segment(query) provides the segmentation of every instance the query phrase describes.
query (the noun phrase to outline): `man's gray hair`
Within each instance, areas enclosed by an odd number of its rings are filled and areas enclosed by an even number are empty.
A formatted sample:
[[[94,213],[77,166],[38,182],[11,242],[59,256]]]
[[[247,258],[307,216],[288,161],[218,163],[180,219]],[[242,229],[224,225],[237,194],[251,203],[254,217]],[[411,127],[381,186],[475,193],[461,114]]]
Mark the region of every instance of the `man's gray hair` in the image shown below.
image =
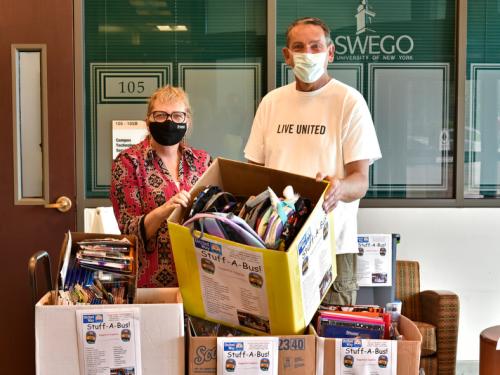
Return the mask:
[[[314,25],[318,26],[322,28],[324,32],[327,45],[328,46],[332,44],[332,40],[330,35],[331,31],[327,24],[318,18],[312,17],[305,17],[294,20],[288,27],[286,34],[286,45],[288,48],[289,44],[290,33],[293,28],[298,25]]]

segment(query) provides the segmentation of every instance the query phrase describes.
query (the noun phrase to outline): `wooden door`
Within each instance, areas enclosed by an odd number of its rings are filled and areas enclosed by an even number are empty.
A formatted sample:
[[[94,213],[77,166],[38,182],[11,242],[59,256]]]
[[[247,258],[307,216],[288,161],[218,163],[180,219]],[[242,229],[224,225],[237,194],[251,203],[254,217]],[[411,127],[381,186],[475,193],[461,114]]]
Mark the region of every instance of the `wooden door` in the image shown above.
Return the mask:
[[[51,255],[54,274],[64,233],[76,229],[75,146],[73,5],[72,0],[1,0],[0,6],[0,112],[2,117],[0,131],[0,214],[0,280],[1,290],[0,315],[2,319],[0,362],[1,373],[20,374],[35,374],[34,308],[28,274],[28,261],[33,252],[46,249]],[[25,188],[19,175],[20,169],[30,177],[30,168],[39,169],[30,158],[20,154],[18,144],[26,141],[16,133],[20,123],[39,111],[46,130],[42,134],[41,149],[46,151],[43,167],[43,197],[37,200],[23,199],[30,196],[16,193]],[[16,57],[23,56],[23,52],[41,51],[40,91],[23,89],[24,94],[42,97],[40,109],[36,104],[31,109],[29,101],[19,102],[17,89],[26,83],[18,82],[20,67],[25,67],[25,61]],[[65,214],[53,208],[45,208],[43,203],[53,203],[61,196],[67,196],[74,206]],[[27,115],[20,119],[19,103],[22,103],[22,113]]]

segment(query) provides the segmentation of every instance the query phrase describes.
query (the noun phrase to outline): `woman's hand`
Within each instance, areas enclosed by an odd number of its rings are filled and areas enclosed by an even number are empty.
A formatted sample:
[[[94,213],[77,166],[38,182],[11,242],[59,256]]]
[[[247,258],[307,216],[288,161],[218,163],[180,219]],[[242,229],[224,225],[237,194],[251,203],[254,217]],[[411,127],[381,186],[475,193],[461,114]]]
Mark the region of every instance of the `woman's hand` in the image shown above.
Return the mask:
[[[156,208],[147,214],[144,218],[144,223],[146,234],[147,239],[152,238],[158,230],[162,224],[162,223],[166,221],[175,208],[180,206],[187,207],[191,200],[191,196],[189,192],[182,190],[173,196],[166,202],[162,205]]]
[[[189,204],[191,200],[191,196],[189,192],[184,190],[180,190],[177,194],[173,196],[166,202],[161,206],[163,209],[165,214],[165,218],[167,218],[174,209],[180,206],[184,207],[186,208]]]

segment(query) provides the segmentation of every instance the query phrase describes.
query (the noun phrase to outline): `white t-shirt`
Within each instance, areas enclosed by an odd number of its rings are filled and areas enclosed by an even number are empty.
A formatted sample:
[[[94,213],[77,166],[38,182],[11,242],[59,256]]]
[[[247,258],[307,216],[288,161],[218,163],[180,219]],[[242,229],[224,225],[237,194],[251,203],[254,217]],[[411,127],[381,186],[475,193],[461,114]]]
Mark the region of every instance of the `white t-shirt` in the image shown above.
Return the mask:
[[[272,168],[315,178],[317,172],[340,178],[345,176],[344,166],[351,162],[368,159],[370,163],[382,157],[370,112],[363,97],[357,90],[332,78],[326,85],[316,91],[304,92],[296,90],[295,82],[272,91],[264,97],[257,111],[245,150],[245,157],[249,160]],[[340,202],[334,210],[334,223],[337,248],[337,254],[357,252],[357,212],[359,200],[349,203]]]

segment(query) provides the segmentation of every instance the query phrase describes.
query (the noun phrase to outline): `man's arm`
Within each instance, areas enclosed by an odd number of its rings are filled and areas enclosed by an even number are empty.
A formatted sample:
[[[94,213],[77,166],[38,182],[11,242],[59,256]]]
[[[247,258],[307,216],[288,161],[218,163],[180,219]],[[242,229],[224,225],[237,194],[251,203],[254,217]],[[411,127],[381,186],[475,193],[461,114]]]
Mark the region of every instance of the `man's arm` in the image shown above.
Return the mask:
[[[316,176],[317,180],[327,180],[330,184],[329,188],[326,193],[323,208],[327,212],[332,211],[337,205],[339,200],[340,201],[348,203],[364,197],[368,189],[369,160],[359,160],[346,164],[345,169],[346,174],[345,177],[341,179],[336,177],[326,176],[322,176],[319,172]]]

